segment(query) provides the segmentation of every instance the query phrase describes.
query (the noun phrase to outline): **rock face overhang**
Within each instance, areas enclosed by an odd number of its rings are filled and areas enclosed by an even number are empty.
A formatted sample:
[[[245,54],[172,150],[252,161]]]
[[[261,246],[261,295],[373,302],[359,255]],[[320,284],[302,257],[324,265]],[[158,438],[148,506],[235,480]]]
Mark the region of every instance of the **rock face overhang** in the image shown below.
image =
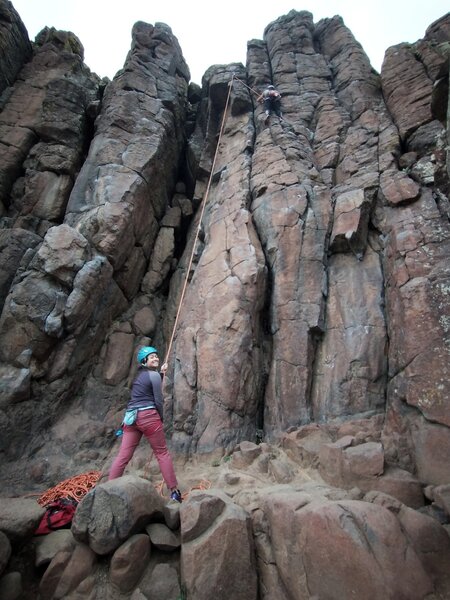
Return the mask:
[[[73,34],[45,29],[37,38],[31,57],[4,96],[0,116],[2,447],[8,465],[2,473],[9,486],[20,486],[17,464],[25,463],[35,483],[107,461],[132,374],[135,351],[144,342],[167,348],[191,254],[194,258],[169,361],[166,422],[176,453],[228,451],[240,441],[262,435],[274,440],[291,427],[384,414],[383,443],[387,461],[416,473],[424,483],[443,483],[449,479],[450,452],[448,393],[448,123],[439,107],[439,82],[448,77],[448,15],[432,25],[417,44],[401,44],[387,51],[380,78],[361,47],[338,16],[315,23],[310,12],[292,12],[269,24],[262,39],[249,42],[246,66],[234,64],[209,69],[200,90],[189,84],[189,72],[174,34],[163,24],[136,23],[125,67],[106,85],[84,65],[82,46]],[[283,121],[273,116],[266,125],[255,96],[272,81],[282,94]],[[207,205],[197,238],[199,207],[208,189]],[[23,37],[22,63],[30,57]]]

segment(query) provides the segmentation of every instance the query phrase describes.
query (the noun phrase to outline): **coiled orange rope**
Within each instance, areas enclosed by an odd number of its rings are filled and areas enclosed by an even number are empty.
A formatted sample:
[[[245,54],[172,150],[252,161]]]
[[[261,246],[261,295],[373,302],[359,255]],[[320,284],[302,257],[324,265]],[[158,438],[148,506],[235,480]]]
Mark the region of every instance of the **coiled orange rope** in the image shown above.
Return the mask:
[[[75,476],[64,481],[51,488],[42,494],[36,501],[42,506],[45,506],[55,500],[62,498],[70,498],[78,503],[87,493],[91,489],[94,487],[102,475],[102,471],[91,471]]]

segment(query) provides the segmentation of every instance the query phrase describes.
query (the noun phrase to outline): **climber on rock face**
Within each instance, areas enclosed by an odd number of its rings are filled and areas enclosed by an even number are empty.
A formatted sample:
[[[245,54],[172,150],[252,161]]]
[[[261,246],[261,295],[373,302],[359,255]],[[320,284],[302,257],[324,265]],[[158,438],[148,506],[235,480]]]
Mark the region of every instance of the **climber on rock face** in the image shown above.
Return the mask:
[[[263,102],[265,113],[265,122],[267,122],[272,112],[276,114],[279,118],[282,118],[280,101],[281,99],[281,94],[275,88],[273,85],[268,85],[266,88],[257,99],[258,102]]]

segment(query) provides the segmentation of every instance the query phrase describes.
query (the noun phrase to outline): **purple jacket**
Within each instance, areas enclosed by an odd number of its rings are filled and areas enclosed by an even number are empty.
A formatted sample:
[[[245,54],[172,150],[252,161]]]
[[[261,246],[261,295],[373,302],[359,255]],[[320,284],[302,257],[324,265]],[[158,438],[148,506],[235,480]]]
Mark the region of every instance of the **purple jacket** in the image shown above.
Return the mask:
[[[161,382],[162,376],[156,371],[152,371],[143,366],[139,368],[138,373],[133,383],[131,391],[131,397],[126,410],[131,410],[150,407],[157,409],[162,421],[163,417],[163,399]]]

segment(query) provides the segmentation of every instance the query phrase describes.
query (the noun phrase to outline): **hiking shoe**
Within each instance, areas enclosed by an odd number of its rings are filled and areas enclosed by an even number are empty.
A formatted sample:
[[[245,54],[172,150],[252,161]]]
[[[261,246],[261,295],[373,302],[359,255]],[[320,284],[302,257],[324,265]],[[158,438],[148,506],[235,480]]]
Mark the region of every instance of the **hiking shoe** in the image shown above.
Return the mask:
[[[172,492],[170,497],[171,499],[172,500],[177,502],[180,503],[182,502],[182,498],[181,493],[178,489]]]

